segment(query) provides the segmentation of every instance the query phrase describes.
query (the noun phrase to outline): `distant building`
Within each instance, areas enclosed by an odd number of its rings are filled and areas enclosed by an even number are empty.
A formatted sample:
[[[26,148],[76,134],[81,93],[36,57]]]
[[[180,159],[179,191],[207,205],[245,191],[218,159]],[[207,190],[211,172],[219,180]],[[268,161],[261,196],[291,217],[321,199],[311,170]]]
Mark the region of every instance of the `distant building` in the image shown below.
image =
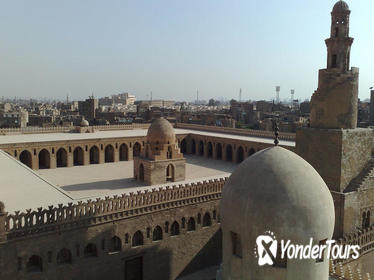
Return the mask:
[[[85,117],[86,119],[91,120],[95,119],[96,115],[96,109],[98,109],[98,99],[96,99],[92,97],[89,98],[84,101],[80,101],[78,102],[78,106],[79,114]]]

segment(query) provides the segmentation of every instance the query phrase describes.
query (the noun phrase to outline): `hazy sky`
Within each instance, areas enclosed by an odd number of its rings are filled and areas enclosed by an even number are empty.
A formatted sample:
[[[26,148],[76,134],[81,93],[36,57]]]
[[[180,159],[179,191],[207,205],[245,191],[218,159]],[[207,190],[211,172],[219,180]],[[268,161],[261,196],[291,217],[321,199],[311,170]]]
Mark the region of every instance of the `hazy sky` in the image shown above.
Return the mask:
[[[264,1],[242,0],[130,0],[0,0],[0,96],[17,97],[41,97],[65,99],[68,92],[72,100],[86,98],[93,91],[95,96],[104,96],[127,91],[136,95],[138,99],[146,98],[152,90],[154,99],[160,98],[193,101],[198,87],[200,99],[219,98],[238,98],[239,88],[242,88],[242,100],[274,99],[276,85],[281,85],[281,98],[289,98],[291,89],[296,89],[295,98],[308,99],[317,87],[318,69],[326,67],[326,49],[324,41],[330,34],[330,13],[335,2],[330,0],[268,0]],[[352,48],[351,64],[360,68],[360,98],[369,98],[369,87],[374,85],[374,0],[356,0],[347,2],[351,9],[351,36],[355,38]]]

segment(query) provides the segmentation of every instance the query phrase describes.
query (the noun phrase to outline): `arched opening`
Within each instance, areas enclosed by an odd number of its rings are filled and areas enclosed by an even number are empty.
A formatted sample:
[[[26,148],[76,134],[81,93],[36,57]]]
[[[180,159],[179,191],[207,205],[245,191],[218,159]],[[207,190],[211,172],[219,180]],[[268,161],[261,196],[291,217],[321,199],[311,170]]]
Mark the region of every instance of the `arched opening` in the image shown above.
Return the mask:
[[[128,148],[126,144],[121,144],[119,148],[119,160],[122,161],[127,161],[128,159]]]
[[[192,139],[191,144],[191,154],[196,154],[196,143],[194,139]]]
[[[56,154],[56,165],[58,168],[61,167],[67,167],[67,151],[63,148],[59,148]]]
[[[226,161],[231,161],[232,163],[232,147],[229,143],[226,147]]]
[[[188,221],[187,224],[187,231],[194,231],[196,230],[196,226],[194,218],[191,217]]]
[[[143,164],[140,164],[139,167],[139,180],[144,181],[144,168]]]
[[[160,226],[156,226],[154,230],[153,231],[153,241],[157,241],[162,240],[163,236],[162,228]]]
[[[370,211],[367,211],[366,215],[365,224],[365,228],[369,228],[370,226],[370,214],[371,216]]]
[[[120,238],[116,236],[114,236],[113,238],[112,236],[110,247],[110,252],[120,252],[122,249],[122,243]]]
[[[207,211],[203,217],[203,227],[211,226],[211,218],[209,213]]]
[[[337,55],[332,55],[332,61],[331,66],[332,68],[336,68],[337,66]]]
[[[237,153],[237,163],[241,163],[244,159],[244,149],[240,146],[239,148],[238,146]]]
[[[177,221],[174,221],[171,226],[170,233],[171,236],[174,236],[179,235],[180,231],[179,229],[179,225]]]
[[[248,156],[250,156],[254,154],[256,152],[254,148],[251,148],[248,153]]]
[[[185,154],[187,153],[187,144],[185,139],[184,138],[181,142],[180,147],[182,153]]]
[[[72,263],[72,259],[70,250],[63,248],[58,252],[56,262],[57,260],[57,264],[70,264]]]
[[[21,152],[19,158],[21,162],[30,168],[32,168],[32,156],[30,152],[26,150],[25,150]]]
[[[169,181],[174,182],[174,166],[171,164],[169,164],[166,169],[166,181]]]
[[[339,35],[339,28],[337,27],[335,27],[335,37],[338,37]]]
[[[141,231],[138,231],[134,233],[132,240],[132,245],[133,247],[138,246],[140,246],[144,244],[144,242],[143,235]]]
[[[26,265],[26,268],[27,272],[42,272],[43,270],[43,266],[42,259],[40,256],[34,255],[30,257]]]
[[[81,147],[77,147],[74,149],[73,156],[73,162],[74,166],[76,166],[83,165],[84,163],[84,152],[82,148]]]
[[[167,159],[172,159],[172,147],[170,146],[168,146],[167,157]]]
[[[214,157],[213,156],[213,146],[211,142],[208,142],[208,144],[207,148],[208,148],[207,152],[207,156],[210,158]]]
[[[363,212],[362,217],[362,228],[365,228],[366,220],[366,212]]]
[[[84,249],[84,257],[97,257],[97,249],[95,244],[91,243],[89,243]]]
[[[39,161],[39,169],[49,169],[50,167],[50,154],[48,150],[44,149],[42,149],[39,153],[38,157]]]
[[[133,146],[133,154],[134,158],[135,156],[139,157],[140,155],[141,150],[141,146],[137,141]]]
[[[222,158],[222,147],[221,143],[217,143],[216,146],[216,158],[217,160],[221,160]]]
[[[106,164],[108,162],[114,162],[114,149],[112,145],[110,144],[105,147],[105,160]]]
[[[97,146],[92,146],[90,149],[90,164],[98,164],[99,162],[99,150]]]
[[[204,155],[204,145],[203,141],[200,141],[199,144],[199,155],[202,156]]]

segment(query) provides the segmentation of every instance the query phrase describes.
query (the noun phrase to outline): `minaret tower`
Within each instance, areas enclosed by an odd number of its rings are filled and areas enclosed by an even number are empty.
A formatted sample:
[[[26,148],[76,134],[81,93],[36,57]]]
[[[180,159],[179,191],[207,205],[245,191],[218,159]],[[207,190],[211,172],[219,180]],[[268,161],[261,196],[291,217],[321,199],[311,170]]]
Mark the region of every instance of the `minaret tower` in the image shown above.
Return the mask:
[[[311,101],[311,110],[310,123],[312,128],[341,129],[355,129],[357,125],[358,80],[359,72],[358,68],[350,68],[350,54],[353,38],[349,37],[349,17],[351,12],[347,4],[343,1],[338,1],[334,6],[331,15],[332,20],[331,27],[331,37],[325,40],[327,47],[327,68],[319,70],[319,78],[318,89],[313,95]]]
[[[349,9],[348,5],[343,1],[338,1],[335,5],[331,14],[332,23],[331,24],[331,34],[329,38],[325,40],[327,47],[328,52],[327,69],[336,69],[339,71],[344,72],[349,71],[350,55],[351,46],[353,42],[353,38],[349,37],[349,19],[351,11]]]
[[[373,129],[357,128],[357,117],[359,69],[354,67],[350,68],[350,54],[353,38],[349,37],[350,12],[348,5],[343,1],[338,1],[334,6],[331,13],[331,36],[325,41],[327,46],[327,68],[319,70],[318,88],[311,97],[310,127],[297,130],[296,137],[296,152],[311,164],[318,172],[324,180],[333,194],[335,205],[336,221],[334,237],[339,238],[345,234],[356,230],[362,226],[361,221],[363,212],[362,207],[366,203],[358,202],[356,198],[361,185],[361,173],[370,169],[372,149]]]

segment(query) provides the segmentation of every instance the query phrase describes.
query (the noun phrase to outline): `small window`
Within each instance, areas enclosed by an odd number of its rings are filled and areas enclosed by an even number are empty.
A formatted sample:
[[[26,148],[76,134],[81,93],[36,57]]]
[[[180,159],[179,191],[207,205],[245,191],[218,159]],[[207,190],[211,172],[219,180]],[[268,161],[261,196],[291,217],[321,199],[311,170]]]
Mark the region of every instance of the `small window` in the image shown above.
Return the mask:
[[[324,257],[326,249],[323,249],[322,252],[322,254],[316,259],[316,263],[319,263],[324,262]],[[321,240],[319,243],[319,247],[321,248],[321,246],[326,245],[326,243],[327,239],[323,239],[325,240]]]
[[[331,66],[332,68],[336,68],[337,66],[337,55],[332,55],[332,62]]]
[[[238,257],[241,258],[242,258],[242,249],[240,236],[237,233],[231,232],[232,250],[233,255]]]

